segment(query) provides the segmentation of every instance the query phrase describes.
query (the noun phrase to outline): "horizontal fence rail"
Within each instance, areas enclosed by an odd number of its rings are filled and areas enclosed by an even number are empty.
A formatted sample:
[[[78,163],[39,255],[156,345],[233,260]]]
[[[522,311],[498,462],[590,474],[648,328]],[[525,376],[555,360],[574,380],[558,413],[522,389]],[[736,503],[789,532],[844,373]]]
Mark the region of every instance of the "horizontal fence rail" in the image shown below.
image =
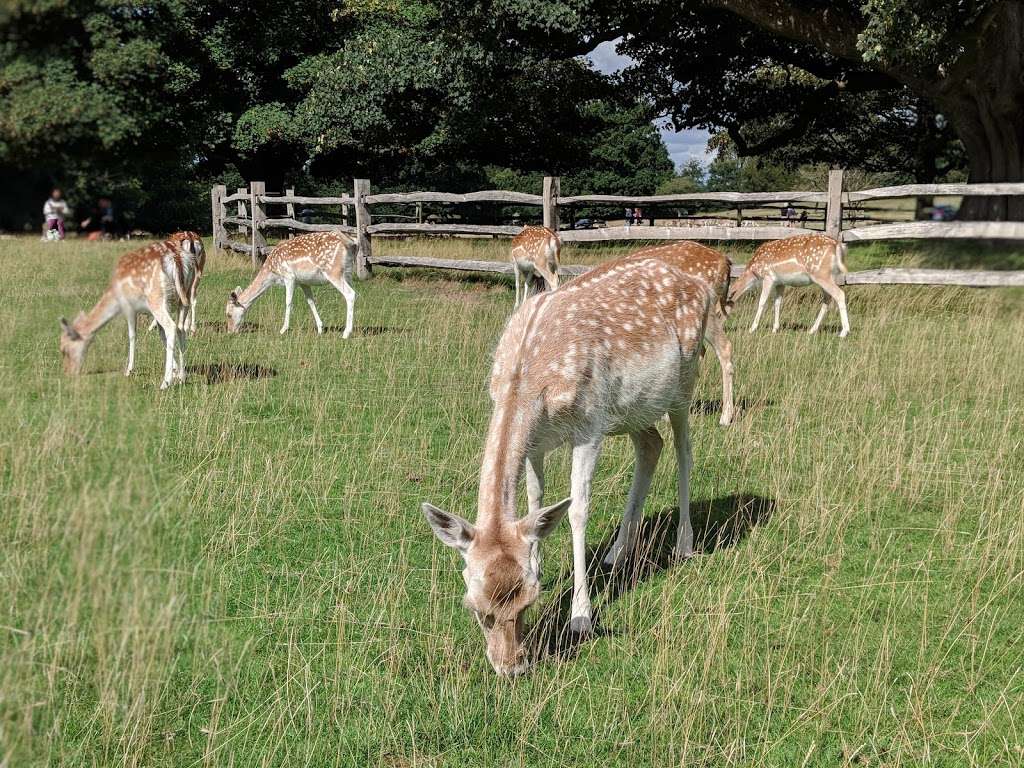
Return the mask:
[[[540,207],[544,225],[557,230],[564,243],[582,243],[671,240],[752,241],[782,239],[821,231],[845,242],[903,239],[939,239],[1024,240],[1024,222],[889,221],[863,214],[887,210],[860,206],[865,201],[905,197],[1024,195],[1024,183],[948,184],[913,184],[861,190],[843,190],[843,171],[830,171],[827,191],[737,192],[710,192],[663,195],[561,195],[558,177],[545,177],[541,195],[501,190],[454,193],[426,191],[371,194],[369,180],[355,179],[352,194],[318,197],[297,195],[291,188],[280,194],[268,194],[263,182],[254,182],[230,195],[223,184],[210,190],[215,246],[250,255],[255,267],[270,252],[265,232],[312,232],[337,231],[352,235],[357,244],[356,272],[362,280],[371,276],[373,267],[423,268],[513,274],[509,263],[405,256],[373,256],[371,238],[423,235],[457,237],[511,237],[523,230],[519,224],[480,224],[424,219],[423,206],[479,204]],[[848,273],[844,281],[850,285],[954,285],[970,287],[1024,286],[1024,272],[909,269],[882,269]],[[641,224],[608,225],[601,221],[587,228],[559,228],[561,214],[585,208],[644,207],[648,210],[692,203],[720,203],[735,210],[701,215],[677,210],[674,216],[643,217],[645,221],[669,220],[669,226]],[[779,205],[799,207],[806,216],[802,219],[756,215],[743,218],[743,208]],[[372,207],[415,205],[414,216],[385,209],[377,215],[413,221],[373,221]],[[561,268],[567,277],[585,272],[587,267],[571,266]],[[309,207],[340,209],[314,214]],[[734,275],[740,274],[742,266],[734,266]]]

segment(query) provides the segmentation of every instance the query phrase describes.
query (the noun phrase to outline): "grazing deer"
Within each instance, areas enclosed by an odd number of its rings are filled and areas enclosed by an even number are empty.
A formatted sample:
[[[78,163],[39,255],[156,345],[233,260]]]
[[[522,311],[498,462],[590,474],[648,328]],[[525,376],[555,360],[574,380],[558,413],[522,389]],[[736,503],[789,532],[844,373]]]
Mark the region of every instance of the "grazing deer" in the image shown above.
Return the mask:
[[[840,313],[842,328],[839,337],[846,337],[850,330],[845,294],[836,281],[839,275],[848,272],[844,262],[846,245],[826,235],[811,234],[765,243],[756,250],[743,273],[732,286],[728,302],[730,306],[746,292],[760,282],[761,294],[750,332],[756,331],[769,297],[774,297],[774,312],[773,333],[779,330],[783,289],[789,286],[805,286],[814,283],[822,289],[822,301],[818,316],[809,330],[811,334],[816,333],[828,309],[830,300],[835,302]]]
[[[494,405],[483,454],[476,523],[424,503],[422,509],[439,541],[458,550],[465,561],[466,605],[475,615],[484,633],[488,659],[499,674],[520,674],[528,667],[522,637],[524,611],[539,597],[539,541],[552,532],[567,510],[572,532],[574,583],[570,629],[583,635],[592,629],[585,540],[593,475],[605,435],[628,433],[635,445],[636,467],[619,533],[606,561],[615,565],[634,545],[643,506],[663,444],[655,424],[667,413],[674,431],[678,472],[679,527],[675,553],[683,558],[693,554],[693,534],[689,513],[690,448],[688,414],[706,323],[718,298],[712,286],[662,259],[627,259],[609,261],[559,289],[529,299],[511,318],[497,347],[489,389]],[[571,498],[543,508],[544,455],[566,441],[572,445]],[[520,519],[516,513],[517,484],[525,464],[529,514]]]
[[[195,334],[197,327],[196,317],[197,309],[198,287],[205,268],[206,253],[200,236],[196,232],[181,233],[191,238],[196,247],[194,251],[183,255],[183,258],[191,261],[192,273],[192,279],[187,292],[189,296],[189,305],[179,309],[179,327],[187,332]],[[150,332],[159,325],[154,317],[148,329]]]
[[[297,284],[301,288],[313,317],[318,334],[323,334],[324,327],[314,302],[310,285],[329,283],[339,290],[345,299],[347,312],[343,338],[349,338],[353,325],[355,293],[350,284],[357,245],[351,238],[341,232],[316,232],[283,241],[272,250],[255,278],[245,290],[239,287],[231,294],[226,307],[228,330],[235,333],[240,329],[245,312],[270,287],[284,284],[286,300],[284,323],[279,333],[284,334],[289,330],[294,289]]]
[[[730,424],[734,415],[732,347],[723,327],[729,311],[727,303],[730,281],[731,263],[727,256],[715,250],[691,241],[680,241],[662,245],[648,247],[633,253],[628,259],[639,260],[653,258],[661,260],[707,282],[713,287],[718,300],[715,305],[715,312],[707,320],[705,340],[715,352],[721,369],[723,394],[720,424],[724,426]]]
[[[515,277],[516,293],[515,306],[517,307],[531,294],[530,288],[539,275],[550,291],[558,288],[558,276],[560,249],[560,240],[557,234],[549,228],[541,226],[528,226],[512,239],[510,257]]]
[[[130,375],[134,369],[137,313],[150,312],[160,328],[166,350],[164,376],[159,388],[166,389],[174,379],[185,381],[184,344],[184,333],[175,318],[191,303],[184,286],[194,284],[196,254],[202,250],[201,239],[192,232],[178,232],[168,239],[125,254],[119,260],[107,290],[88,314],[80,313],[73,324],[62,317],[60,345],[67,374],[78,374],[81,370],[87,350],[96,332],[120,313],[127,319],[129,347],[125,376]]]

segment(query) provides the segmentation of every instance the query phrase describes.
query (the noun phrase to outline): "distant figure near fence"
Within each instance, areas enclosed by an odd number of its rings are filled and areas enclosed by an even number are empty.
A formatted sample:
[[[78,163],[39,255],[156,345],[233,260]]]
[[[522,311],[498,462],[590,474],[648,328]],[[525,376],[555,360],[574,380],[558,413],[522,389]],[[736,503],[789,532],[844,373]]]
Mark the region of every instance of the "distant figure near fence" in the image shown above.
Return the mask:
[[[541,226],[528,226],[512,239],[510,257],[514,271],[516,292],[515,304],[516,308],[531,295],[541,291],[538,283],[543,282],[549,290],[557,289],[559,282],[558,275],[560,251],[560,240],[557,234],[549,228]]]
[[[845,296],[837,281],[839,275],[848,272],[843,260],[846,248],[842,243],[826,235],[811,234],[766,243],[757,249],[742,274],[733,285],[728,302],[730,306],[751,288],[760,283],[762,288],[758,306],[749,332],[756,331],[769,297],[774,295],[774,312],[773,333],[779,330],[783,289],[788,286],[819,285],[823,295],[820,311],[808,333],[816,333],[828,309],[830,300],[836,303],[841,317],[842,329],[839,336],[844,338],[850,332]]]
[[[61,188],[54,188],[49,198],[44,204],[43,213],[45,222],[43,240],[65,240],[65,217],[70,214],[70,209],[63,197]]]

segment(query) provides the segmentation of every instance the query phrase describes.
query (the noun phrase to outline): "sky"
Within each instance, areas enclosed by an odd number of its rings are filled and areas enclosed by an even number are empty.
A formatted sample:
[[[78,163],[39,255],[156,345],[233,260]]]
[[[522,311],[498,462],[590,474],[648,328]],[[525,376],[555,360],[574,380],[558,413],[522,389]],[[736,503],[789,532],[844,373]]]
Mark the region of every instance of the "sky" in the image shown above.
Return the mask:
[[[696,159],[706,166],[713,157],[706,152],[706,144],[709,137],[708,131],[693,129],[676,132],[661,126],[661,135],[677,168],[691,159]],[[601,43],[592,51],[587,56],[595,68],[602,72],[613,73],[620,71],[631,63],[631,59],[616,52],[615,48],[618,40]]]

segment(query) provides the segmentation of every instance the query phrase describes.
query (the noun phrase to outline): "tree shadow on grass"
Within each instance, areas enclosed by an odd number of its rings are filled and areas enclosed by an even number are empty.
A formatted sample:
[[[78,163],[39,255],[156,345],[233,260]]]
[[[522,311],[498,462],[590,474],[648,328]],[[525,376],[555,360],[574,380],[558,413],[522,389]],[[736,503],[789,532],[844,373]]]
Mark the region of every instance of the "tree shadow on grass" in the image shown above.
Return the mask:
[[[199,376],[205,378],[207,384],[212,385],[225,382],[244,380],[255,380],[276,377],[277,370],[254,363],[210,363],[197,365],[186,365],[186,371],[189,376]]]
[[[676,565],[673,555],[678,527],[678,508],[671,508],[642,521],[635,552],[613,571],[602,563],[617,534],[617,529],[596,548],[588,550],[587,559],[591,598],[593,602],[593,637],[609,636],[614,633],[602,625],[601,616],[604,608],[640,585]],[[690,504],[697,557],[708,556],[720,549],[733,547],[743,540],[753,528],[768,521],[778,507],[775,500],[758,496],[740,494]],[[561,660],[572,659],[590,638],[569,631],[573,586],[573,575],[571,567],[556,578],[557,593],[544,610],[530,631],[526,642],[537,662],[552,657]]]

